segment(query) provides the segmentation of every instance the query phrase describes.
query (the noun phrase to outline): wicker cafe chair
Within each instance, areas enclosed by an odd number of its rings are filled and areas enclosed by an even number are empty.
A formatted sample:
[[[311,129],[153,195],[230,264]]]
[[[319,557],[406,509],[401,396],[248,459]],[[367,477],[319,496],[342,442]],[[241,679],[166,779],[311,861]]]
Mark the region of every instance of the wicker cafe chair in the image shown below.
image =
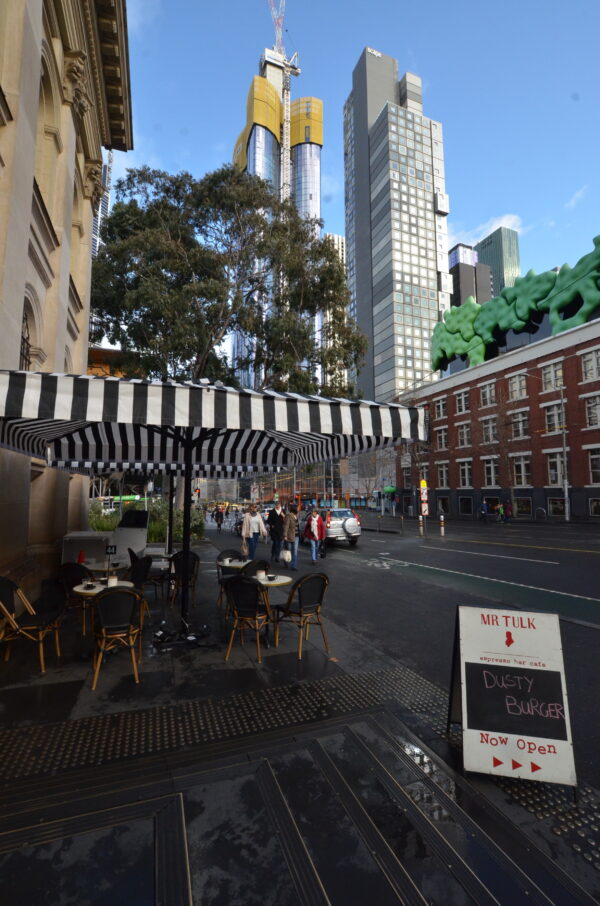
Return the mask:
[[[228,579],[223,583],[229,609],[233,617],[233,624],[225,657],[226,662],[229,658],[236,632],[240,631],[240,640],[243,645],[244,640],[243,633],[245,629],[253,630],[255,634],[257,657],[258,663],[262,663],[259,631],[269,623],[271,616],[267,595],[263,587],[256,579],[238,575]]]
[[[68,609],[73,608],[79,608],[81,611],[82,627],[82,634],[85,635],[86,631],[86,612],[90,605],[90,599],[84,599],[73,592],[74,587],[88,581],[93,581],[92,573],[82,564],[74,562],[65,562],[59,568],[58,579],[64,590],[66,597],[66,606]]]
[[[40,668],[41,673],[45,673],[44,639],[50,632],[54,634],[56,656],[60,657],[60,648],[59,631],[64,613],[64,594],[57,599],[53,596],[42,596],[36,603],[36,608],[32,605],[18,585],[8,578],[0,576],[0,642],[6,642],[5,661],[9,660],[13,641],[22,638],[37,643]],[[23,610],[17,614],[17,601]]]
[[[150,573],[152,566],[152,557],[148,555],[146,556],[137,558],[129,570],[129,579],[133,584],[135,590],[141,595],[140,610],[140,629],[143,630],[144,620],[150,613],[150,609],[144,591],[148,585],[153,585],[151,580]],[[140,631],[138,642],[138,661],[142,660],[142,650],[141,646],[142,634]]]
[[[249,577],[254,577],[258,571],[270,572],[271,566],[270,561],[262,559],[254,559],[244,566],[239,572],[242,576]]]
[[[182,587],[183,566],[185,554],[183,551],[178,551],[170,557],[169,578],[169,602],[172,607]],[[190,601],[193,606],[194,602],[196,584],[199,568],[200,558],[194,551],[188,551],[188,586],[191,592],[191,597]]]
[[[135,682],[139,684],[136,650],[139,646],[142,625],[142,596],[137,590],[117,585],[106,589],[94,597],[94,632],[96,640],[96,648],[93,664],[92,690],[96,689],[99,674],[105,652],[112,650],[120,646],[130,650]]]
[[[329,653],[329,645],[321,618],[321,610],[325,593],[329,584],[329,577],[321,572],[300,577],[291,587],[286,604],[274,608],[274,628],[275,648],[279,643],[279,634],[281,623],[290,622],[298,627],[298,659],[302,659],[302,645],[304,636],[308,641],[309,628],[310,624],[318,624],[321,631],[326,652]]]
[[[227,549],[220,552],[216,558],[217,578],[219,585],[219,593],[217,601],[217,607],[221,607],[225,597],[223,583],[227,578],[239,574],[240,570],[233,568],[222,562],[225,558],[241,561],[245,559],[239,550]]]

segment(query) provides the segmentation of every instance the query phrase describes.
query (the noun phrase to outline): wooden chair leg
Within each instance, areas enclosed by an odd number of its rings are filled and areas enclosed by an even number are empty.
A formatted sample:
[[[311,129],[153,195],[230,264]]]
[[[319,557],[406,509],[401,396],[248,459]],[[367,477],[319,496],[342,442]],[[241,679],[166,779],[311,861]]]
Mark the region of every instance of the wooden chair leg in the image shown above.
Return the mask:
[[[274,623],[274,644],[277,649],[279,645],[279,635],[280,629],[279,620],[275,620]]]
[[[302,646],[304,631],[304,624],[301,618],[299,625],[298,649],[298,660],[302,660]]]
[[[317,613],[317,618],[318,622],[323,638],[325,649],[329,655],[330,650],[327,637],[326,635],[324,626],[319,615]]]
[[[55,627],[53,630],[55,643],[55,649],[57,658],[60,658],[61,654],[59,634],[59,628]]]
[[[259,631],[259,625],[257,620],[255,623],[255,634],[256,640],[257,658],[258,664],[262,663],[261,652],[260,638]]]
[[[40,671],[42,674],[45,673],[45,667],[44,648],[43,635],[39,633],[38,638],[38,651],[40,667]]]
[[[92,687],[92,691],[95,691],[97,683],[99,673],[103,657],[104,649],[102,646],[99,646],[96,656],[95,668],[94,669]]]
[[[137,665],[136,652],[136,639],[130,635],[129,640],[129,644],[134,676],[136,684],[139,684],[139,674]]]
[[[11,643],[7,643],[5,649],[4,657],[4,661],[7,662],[10,660],[12,645],[11,647]]]
[[[236,630],[237,630],[238,622],[236,618],[230,636],[229,642],[225,657],[226,662],[229,659]]]

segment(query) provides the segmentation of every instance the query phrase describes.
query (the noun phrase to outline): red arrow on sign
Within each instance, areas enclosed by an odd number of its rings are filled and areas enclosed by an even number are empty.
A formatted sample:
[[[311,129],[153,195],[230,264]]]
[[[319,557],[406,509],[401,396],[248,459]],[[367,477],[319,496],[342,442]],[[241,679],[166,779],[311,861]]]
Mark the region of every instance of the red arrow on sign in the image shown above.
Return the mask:
[[[501,760],[495,757],[493,757],[493,767],[496,767],[502,765],[504,762]]]
[[[531,762],[531,771],[532,773],[542,769],[541,766],[540,766],[533,762]]]
[[[512,760],[512,769],[514,770],[518,768],[522,767],[522,764],[513,759]]]

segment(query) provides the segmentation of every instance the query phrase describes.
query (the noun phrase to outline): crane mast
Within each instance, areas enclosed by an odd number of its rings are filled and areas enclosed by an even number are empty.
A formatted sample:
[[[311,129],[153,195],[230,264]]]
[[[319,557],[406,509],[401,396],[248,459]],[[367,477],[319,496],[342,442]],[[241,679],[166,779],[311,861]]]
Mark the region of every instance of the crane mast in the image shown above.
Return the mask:
[[[281,58],[281,64],[283,72],[282,83],[282,96],[283,118],[281,126],[280,143],[280,196],[282,200],[288,200],[291,194],[291,134],[290,123],[291,115],[290,111],[291,99],[291,75],[300,75],[300,69],[298,65],[298,56],[295,52],[289,60],[286,55],[283,39],[283,26],[286,0],[279,0],[279,9],[275,4],[275,0],[268,0],[275,30],[275,44],[273,49]]]

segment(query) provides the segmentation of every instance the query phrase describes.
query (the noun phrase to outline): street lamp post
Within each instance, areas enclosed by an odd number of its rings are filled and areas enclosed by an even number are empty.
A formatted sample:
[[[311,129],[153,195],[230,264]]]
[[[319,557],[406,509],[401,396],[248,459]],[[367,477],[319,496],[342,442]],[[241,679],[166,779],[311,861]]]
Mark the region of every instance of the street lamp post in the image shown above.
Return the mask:
[[[561,413],[562,452],[562,465],[561,469],[562,473],[563,490],[565,505],[565,522],[570,522],[570,505],[567,460],[566,431],[566,412],[563,391],[565,386],[561,384],[560,389]]]

